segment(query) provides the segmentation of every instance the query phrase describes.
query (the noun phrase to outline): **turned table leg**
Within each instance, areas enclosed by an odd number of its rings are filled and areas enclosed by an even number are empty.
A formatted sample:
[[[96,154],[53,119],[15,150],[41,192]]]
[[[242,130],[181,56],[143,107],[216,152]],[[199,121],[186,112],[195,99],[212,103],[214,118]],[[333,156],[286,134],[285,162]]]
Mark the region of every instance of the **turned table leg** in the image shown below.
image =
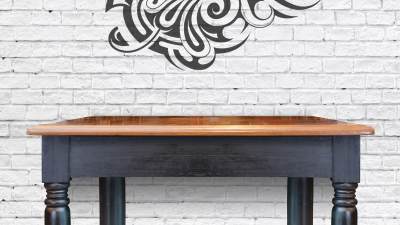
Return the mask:
[[[287,225],[313,225],[313,178],[288,178],[287,189]]]
[[[125,225],[125,177],[100,177],[99,180],[99,188],[100,210],[100,225]]]
[[[70,214],[70,210],[68,206],[69,203],[68,192],[69,183],[45,183],[45,187],[47,192],[45,203],[46,205],[44,219],[45,217],[45,225],[70,225],[71,223]]]
[[[356,206],[357,202],[355,193],[358,185],[357,183],[344,183],[334,182],[333,185],[335,193],[332,201],[334,205],[332,211],[332,220],[331,225],[357,225],[357,211]]]

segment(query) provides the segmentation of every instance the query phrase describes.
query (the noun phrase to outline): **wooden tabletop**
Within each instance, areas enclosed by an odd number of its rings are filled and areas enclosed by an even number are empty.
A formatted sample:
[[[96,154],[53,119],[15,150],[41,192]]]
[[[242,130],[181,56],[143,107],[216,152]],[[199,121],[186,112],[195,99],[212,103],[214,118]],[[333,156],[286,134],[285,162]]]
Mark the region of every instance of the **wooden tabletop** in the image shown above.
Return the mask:
[[[117,116],[113,117],[88,117],[72,120],[34,126],[28,129],[28,134],[34,135],[55,136],[319,136],[354,135],[365,135],[374,134],[374,129],[368,126],[309,116],[304,117],[296,116],[245,116],[211,117],[144,117],[122,116]]]

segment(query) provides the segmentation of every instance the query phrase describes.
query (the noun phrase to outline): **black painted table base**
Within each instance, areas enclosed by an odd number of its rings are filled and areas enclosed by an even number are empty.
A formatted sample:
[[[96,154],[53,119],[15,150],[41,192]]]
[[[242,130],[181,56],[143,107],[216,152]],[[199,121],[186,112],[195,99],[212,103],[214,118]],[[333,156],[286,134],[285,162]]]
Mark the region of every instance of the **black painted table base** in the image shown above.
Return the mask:
[[[124,137],[44,136],[43,141],[43,180],[47,191],[45,217],[45,225],[71,225],[68,194],[69,181],[73,177],[99,177],[100,215],[100,225],[125,225],[125,177],[143,177],[147,176],[158,177],[188,176],[193,177],[209,176],[218,177],[261,177],[265,176],[288,177],[287,194],[287,225],[313,225],[313,177],[320,177],[331,178],[335,193],[333,200],[332,219],[332,225],[357,225],[357,214],[355,192],[359,181],[360,163],[360,149],[359,136],[283,137]]]

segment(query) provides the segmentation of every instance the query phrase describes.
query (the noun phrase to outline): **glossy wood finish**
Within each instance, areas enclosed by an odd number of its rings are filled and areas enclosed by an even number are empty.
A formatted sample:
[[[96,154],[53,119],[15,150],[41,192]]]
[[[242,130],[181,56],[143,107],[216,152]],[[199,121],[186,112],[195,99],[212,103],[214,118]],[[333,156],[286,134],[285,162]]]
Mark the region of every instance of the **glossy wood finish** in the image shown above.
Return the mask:
[[[327,136],[350,135],[364,135],[373,134],[373,129],[368,126],[315,117],[287,117],[265,116],[261,117],[251,116],[241,116],[239,117],[89,117],[49,124],[35,126],[28,129],[28,133],[32,135],[75,136]]]

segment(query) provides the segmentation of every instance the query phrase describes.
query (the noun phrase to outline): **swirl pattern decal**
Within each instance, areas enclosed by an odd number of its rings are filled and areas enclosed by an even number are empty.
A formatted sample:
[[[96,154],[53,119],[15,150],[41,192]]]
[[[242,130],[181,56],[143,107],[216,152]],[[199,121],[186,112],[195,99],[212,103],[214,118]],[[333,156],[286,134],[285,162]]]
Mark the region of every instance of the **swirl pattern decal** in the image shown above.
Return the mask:
[[[175,66],[181,69],[188,68],[199,70],[203,70],[211,66],[215,59],[217,54],[233,51],[242,45],[248,38],[254,28],[261,28],[269,26],[273,21],[275,17],[288,18],[295,17],[276,9],[277,6],[294,10],[303,10],[315,6],[319,1],[311,5],[303,6],[296,5],[284,0],[107,0],[106,12],[115,7],[123,7],[123,17],[126,27],[116,27],[110,32],[109,43],[115,50],[125,53],[131,53],[146,48],[163,55]]]

